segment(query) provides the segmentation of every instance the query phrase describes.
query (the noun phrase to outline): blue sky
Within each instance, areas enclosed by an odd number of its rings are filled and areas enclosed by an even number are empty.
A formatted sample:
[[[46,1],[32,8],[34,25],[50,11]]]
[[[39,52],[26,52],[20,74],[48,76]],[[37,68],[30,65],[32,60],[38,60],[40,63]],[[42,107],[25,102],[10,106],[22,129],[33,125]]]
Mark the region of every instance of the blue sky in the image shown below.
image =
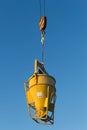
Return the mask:
[[[55,77],[56,80],[57,98],[55,109],[55,117],[54,121],[55,121],[53,126],[45,126],[37,124],[28,117],[27,108],[24,89],[24,82],[28,80],[28,79],[33,73],[33,69],[34,59],[37,59],[41,61],[41,53],[40,32],[38,27],[39,15],[40,15],[39,10],[39,0],[1,0],[0,3],[0,129],[3,130],[32,130],[45,130],[43,129],[50,130],[87,130],[87,0],[46,0],[46,13],[48,20],[45,39],[45,67],[48,73]]]

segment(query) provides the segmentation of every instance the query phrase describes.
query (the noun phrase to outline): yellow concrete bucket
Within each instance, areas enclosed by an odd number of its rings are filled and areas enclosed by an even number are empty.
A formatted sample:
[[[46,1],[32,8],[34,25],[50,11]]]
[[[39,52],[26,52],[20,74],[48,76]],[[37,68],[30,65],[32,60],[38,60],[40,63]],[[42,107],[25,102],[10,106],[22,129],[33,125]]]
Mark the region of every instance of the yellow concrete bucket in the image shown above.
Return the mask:
[[[56,83],[55,79],[51,76],[47,74],[44,68],[41,63],[40,63],[37,61],[35,61],[35,65],[34,72],[33,76],[28,80],[29,81],[24,83],[26,95],[26,99],[28,107],[29,116],[38,123],[43,124],[53,124],[54,122],[54,110],[56,98],[56,92],[55,83]],[[39,65],[40,69],[40,71],[37,69]]]

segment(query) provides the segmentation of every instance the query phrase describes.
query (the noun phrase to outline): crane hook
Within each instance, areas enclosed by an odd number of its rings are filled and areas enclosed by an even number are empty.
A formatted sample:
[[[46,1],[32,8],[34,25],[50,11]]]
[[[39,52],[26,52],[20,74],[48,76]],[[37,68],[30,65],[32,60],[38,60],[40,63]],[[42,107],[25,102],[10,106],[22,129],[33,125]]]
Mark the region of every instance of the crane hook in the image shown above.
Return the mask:
[[[46,16],[42,16],[40,19],[39,24],[39,28],[41,32],[41,43],[44,44],[44,39],[45,31],[44,30],[46,29],[47,23],[47,17]]]

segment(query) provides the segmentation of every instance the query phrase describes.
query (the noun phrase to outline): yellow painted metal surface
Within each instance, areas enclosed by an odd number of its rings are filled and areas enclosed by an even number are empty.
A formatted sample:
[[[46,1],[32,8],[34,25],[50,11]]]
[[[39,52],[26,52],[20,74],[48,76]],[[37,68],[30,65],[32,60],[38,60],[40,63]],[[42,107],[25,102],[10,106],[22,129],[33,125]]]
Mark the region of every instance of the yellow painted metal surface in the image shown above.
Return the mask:
[[[35,67],[35,71],[35,72],[31,78],[30,76],[30,78],[25,84],[26,99],[28,107],[29,116],[38,123],[47,124],[53,124],[54,122],[54,111],[56,96],[56,92],[55,83],[56,83],[55,79],[51,76],[45,73],[39,74]],[[35,65],[36,68],[38,66]]]

